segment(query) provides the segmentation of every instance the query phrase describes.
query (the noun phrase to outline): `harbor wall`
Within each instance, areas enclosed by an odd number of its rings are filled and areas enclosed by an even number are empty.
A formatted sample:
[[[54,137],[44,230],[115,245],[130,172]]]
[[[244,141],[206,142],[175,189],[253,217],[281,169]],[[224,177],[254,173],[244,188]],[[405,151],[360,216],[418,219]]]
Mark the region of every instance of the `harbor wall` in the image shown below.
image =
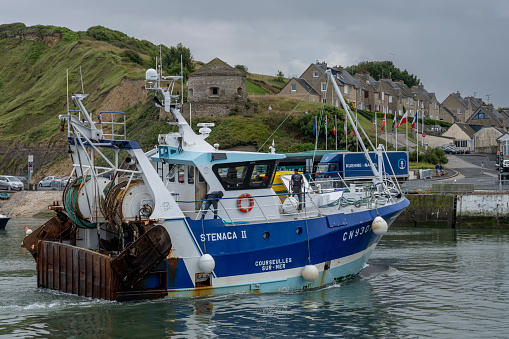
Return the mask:
[[[416,227],[435,227],[458,228],[509,228],[509,195],[503,194],[482,194],[473,193],[469,194],[411,194],[405,196],[410,200],[410,205],[395,221],[393,226]]]

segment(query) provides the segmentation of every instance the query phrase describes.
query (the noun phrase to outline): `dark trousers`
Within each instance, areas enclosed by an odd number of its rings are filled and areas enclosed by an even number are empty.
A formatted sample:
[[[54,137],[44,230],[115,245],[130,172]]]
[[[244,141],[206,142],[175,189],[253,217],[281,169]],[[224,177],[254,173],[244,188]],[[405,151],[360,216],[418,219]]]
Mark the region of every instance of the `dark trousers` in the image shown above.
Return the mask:
[[[218,217],[218,200],[207,200],[205,203],[204,209],[203,210],[201,219],[204,219],[207,212],[211,205],[212,205],[214,209],[213,208],[214,215],[214,219],[217,219]]]
[[[301,186],[293,186],[292,189],[293,196],[296,196],[298,200],[299,204],[298,205],[298,210],[301,210],[302,208],[302,188]]]

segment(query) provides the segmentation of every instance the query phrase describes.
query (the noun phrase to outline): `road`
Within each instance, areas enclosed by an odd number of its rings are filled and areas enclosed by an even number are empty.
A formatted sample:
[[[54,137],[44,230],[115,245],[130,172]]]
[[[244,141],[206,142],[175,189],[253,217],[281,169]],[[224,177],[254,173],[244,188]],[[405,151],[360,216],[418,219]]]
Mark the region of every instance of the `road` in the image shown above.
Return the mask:
[[[492,154],[472,154],[468,155],[447,155],[449,162],[444,166],[449,173],[458,172],[456,176],[450,177],[448,176],[443,179],[437,178],[430,180],[415,180],[406,182],[403,184],[403,188],[412,189],[422,188],[423,189],[430,187],[432,183],[436,183],[440,181],[462,183],[473,183],[476,189],[482,189],[505,190],[509,189],[509,185],[505,185],[501,186],[498,177],[498,171],[495,167],[496,156]],[[484,162],[485,173],[481,174],[481,163]]]

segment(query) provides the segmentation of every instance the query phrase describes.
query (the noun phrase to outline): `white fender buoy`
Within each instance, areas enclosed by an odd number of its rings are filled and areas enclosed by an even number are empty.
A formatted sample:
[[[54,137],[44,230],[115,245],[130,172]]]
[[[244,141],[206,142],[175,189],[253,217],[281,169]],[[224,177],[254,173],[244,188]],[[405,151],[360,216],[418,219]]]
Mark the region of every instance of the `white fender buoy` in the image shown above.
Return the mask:
[[[372,231],[377,235],[385,235],[388,230],[388,225],[387,223],[382,217],[378,216],[373,220],[372,225]]]
[[[28,228],[28,227],[27,225],[25,230],[26,236],[30,235],[33,231],[32,230]]]
[[[209,254],[206,253],[201,256],[199,260],[199,267],[202,273],[210,273],[214,270],[215,266],[215,261],[213,257]]]
[[[302,274],[302,276],[306,281],[311,282],[315,281],[318,277],[319,271],[318,273],[318,268],[314,265],[309,264],[304,267],[301,274]]]

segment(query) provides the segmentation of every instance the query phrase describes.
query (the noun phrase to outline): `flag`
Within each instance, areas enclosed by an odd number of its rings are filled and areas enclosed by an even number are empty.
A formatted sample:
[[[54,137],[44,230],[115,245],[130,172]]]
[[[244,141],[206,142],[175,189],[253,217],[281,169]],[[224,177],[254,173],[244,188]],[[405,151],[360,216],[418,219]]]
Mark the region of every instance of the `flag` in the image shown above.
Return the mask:
[[[406,123],[407,121],[407,112],[405,112],[405,113],[400,121],[397,125],[396,128],[399,128],[401,124]]]
[[[317,119],[316,115],[315,117],[314,126],[313,131],[313,135],[317,134],[316,133]]]
[[[375,112],[373,123],[372,128],[372,133],[376,127],[375,127],[377,124],[377,113]]]
[[[336,136],[336,128],[337,122],[336,117],[335,115],[335,119],[333,131],[333,135]]]
[[[395,124],[397,117],[397,113],[395,112],[392,124],[392,131],[394,131]]]
[[[344,134],[347,135],[347,119],[345,116],[344,121]]]
[[[415,126],[415,124],[418,113],[416,113],[412,122],[411,127],[411,131]]]
[[[325,131],[325,135],[327,135],[327,115],[325,115],[325,125],[324,123]]]
[[[384,113],[384,117],[381,125],[381,129],[379,130],[383,131],[386,123],[386,113]]]

